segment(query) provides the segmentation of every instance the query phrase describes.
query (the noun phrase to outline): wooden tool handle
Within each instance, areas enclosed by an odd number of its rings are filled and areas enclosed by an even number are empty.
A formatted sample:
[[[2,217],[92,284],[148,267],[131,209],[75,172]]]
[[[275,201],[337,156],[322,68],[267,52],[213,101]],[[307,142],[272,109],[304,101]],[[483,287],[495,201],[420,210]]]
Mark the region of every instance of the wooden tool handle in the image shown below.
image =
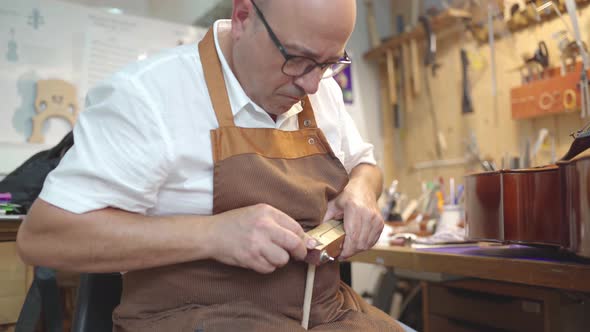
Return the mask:
[[[404,98],[406,111],[409,112],[413,111],[413,106],[412,83],[412,74],[411,65],[412,61],[410,51],[410,46],[407,42],[402,45],[402,54],[404,61],[404,66],[403,70],[404,76],[403,88],[404,92]]]
[[[415,39],[410,40],[410,58],[412,78],[412,89],[414,97],[420,94],[421,87],[419,58],[418,54],[417,43]]]
[[[309,264],[308,267],[306,281],[305,289],[303,306],[302,327],[306,330],[308,329],[311,306],[311,302],[313,293],[315,274],[316,266],[312,264]]]
[[[365,0],[367,26],[369,34],[369,39],[371,42],[372,49],[378,47],[381,43],[377,28],[376,19],[374,9],[373,0]]]
[[[397,104],[396,78],[395,69],[394,57],[393,50],[388,50],[386,56],[386,61],[388,76],[388,87],[389,97],[391,105]]]

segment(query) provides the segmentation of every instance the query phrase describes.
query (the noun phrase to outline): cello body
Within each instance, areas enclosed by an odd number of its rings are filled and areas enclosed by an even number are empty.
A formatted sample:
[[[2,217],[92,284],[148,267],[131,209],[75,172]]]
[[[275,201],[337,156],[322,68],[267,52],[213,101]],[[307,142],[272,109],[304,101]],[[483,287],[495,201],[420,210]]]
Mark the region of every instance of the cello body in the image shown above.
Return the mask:
[[[562,206],[562,218],[570,225],[570,241],[569,250],[578,255],[590,258],[590,156],[568,161],[558,162],[561,186]]]
[[[590,156],[575,158],[590,147],[590,124],[583,129],[573,134],[574,140],[565,156],[558,161],[556,165],[527,169],[506,170],[469,174],[465,178],[466,238],[476,240],[557,246],[568,250],[578,255],[590,258]]]
[[[562,221],[562,203],[560,185],[560,175],[558,167],[554,165],[540,168],[509,170],[471,174],[465,177],[466,211],[466,221],[467,237],[472,240],[483,241],[495,241],[507,243],[519,243],[558,246],[568,248],[570,240],[569,223]]]

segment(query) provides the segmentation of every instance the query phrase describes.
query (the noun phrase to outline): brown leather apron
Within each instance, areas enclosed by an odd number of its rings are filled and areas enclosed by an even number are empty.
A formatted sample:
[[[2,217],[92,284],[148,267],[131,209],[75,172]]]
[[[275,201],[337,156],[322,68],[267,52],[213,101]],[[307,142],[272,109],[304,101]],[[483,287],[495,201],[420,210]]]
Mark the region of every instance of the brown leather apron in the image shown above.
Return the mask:
[[[321,130],[317,127],[310,101],[305,100],[303,110],[298,116],[300,129],[296,131],[285,131],[263,128],[243,128],[235,126],[219,60],[215,47],[212,29],[198,45],[207,84],[219,125],[211,134],[214,168],[214,189],[213,214],[262,203],[266,203],[284,212],[299,222],[307,230],[319,224],[326,212],[327,202],[337,196],[348,182],[348,174],[331,149]],[[302,331],[301,322],[307,264],[293,261],[269,274],[260,274],[251,270],[226,265],[213,260],[203,260],[125,273],[121,303],[113,313],[114,331]],[[345,329],[363,331],[395,331],[401,329],[393,319],[365,302],[339,279],[339,263],[329,263],[318,267],[316,273],[309,326],[315,331],[328,331]]]

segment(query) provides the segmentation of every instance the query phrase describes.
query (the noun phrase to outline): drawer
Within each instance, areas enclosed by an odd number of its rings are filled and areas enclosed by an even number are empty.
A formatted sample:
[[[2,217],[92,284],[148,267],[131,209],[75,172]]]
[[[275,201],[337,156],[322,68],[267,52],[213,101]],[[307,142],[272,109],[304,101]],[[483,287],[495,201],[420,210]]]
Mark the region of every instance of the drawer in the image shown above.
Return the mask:
[[[483,290],[478,290],[448,287],[432,284],[429,288],[429,312],[438,316],[442,316],[458,322],[470,322],[508,331],[544,331],[543,301],[527,299],[508,295],[488,293]]]
[[[471,322],[444,317],[431,314],[428,319],[429,319],[430,332],[509,332],[509,330],[495,328]]]

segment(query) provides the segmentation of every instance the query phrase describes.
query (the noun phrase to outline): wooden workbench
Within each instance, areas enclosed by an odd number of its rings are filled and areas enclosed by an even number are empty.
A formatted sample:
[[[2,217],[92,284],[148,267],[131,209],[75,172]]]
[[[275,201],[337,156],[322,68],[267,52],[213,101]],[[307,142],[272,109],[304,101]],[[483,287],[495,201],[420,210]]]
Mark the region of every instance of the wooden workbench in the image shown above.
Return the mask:
[[[21,222],[24,216],[20,215],[13,215],[15,216],[7,215],[0,215],[0,241],[15,241],[17,232]]]
[[[352,257],[350,261],[369,263],[421,272],[436,272],[478,278],[554,288],[573,291],[590,292],[590,260],[586,260],[554,250],[519,246],[494,246],[474,244],[470,246],[437,248],[423,248],[417,249],[406,247],[377,247]]]

